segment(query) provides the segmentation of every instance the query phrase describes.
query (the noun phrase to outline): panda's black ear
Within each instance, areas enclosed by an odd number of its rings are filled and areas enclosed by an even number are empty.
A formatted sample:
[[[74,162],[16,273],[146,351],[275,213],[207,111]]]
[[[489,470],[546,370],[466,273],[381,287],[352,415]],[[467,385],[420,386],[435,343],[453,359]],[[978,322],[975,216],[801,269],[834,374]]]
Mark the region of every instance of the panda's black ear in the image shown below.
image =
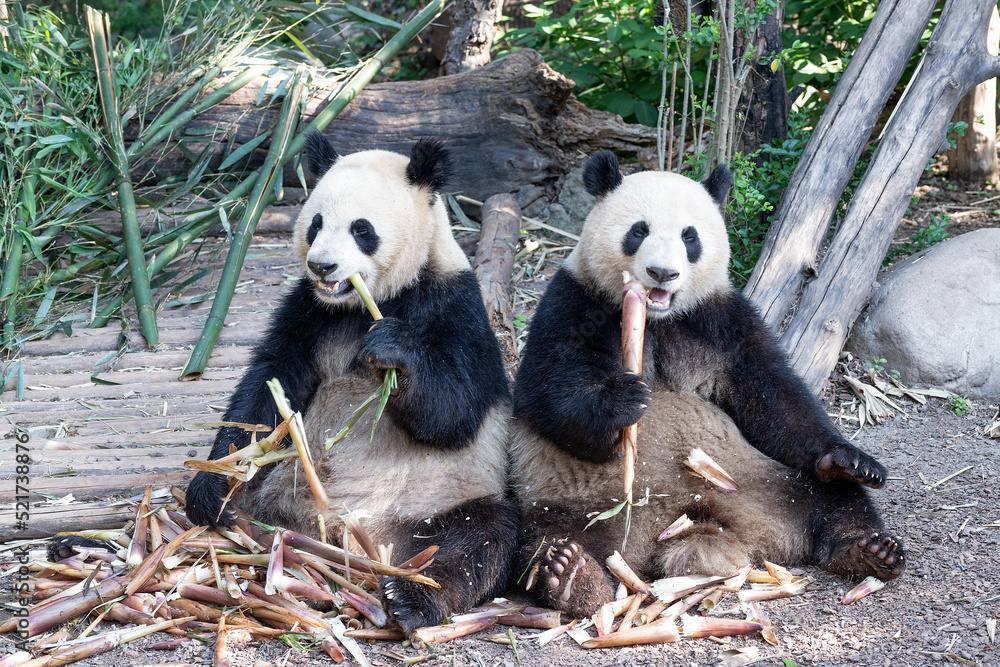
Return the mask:
[[[725,199],[732,184],[733,178],[731,172],[725,164],[719,164],[712,172],[709,176],[702,184],[708,192],[717,205],[722,206]]]
[[[601,198],[618,187],[622,182],[623,178],[621,174],[617,157],[614,153],[608,150],[601,150],[589,158],[584,168],[583,179],[587,192],[597,198]]]
[[[451,154],[440,139],[425,139],[418,140],[411,151],[410,161],[406,169],[406,176],[410,184],[419,187],[426,187],[436,193],[440,193],[450,180],[452,173],[452,163]]]
[[[307,140],[306,155],[307,168],[312,173],[318,177],[324,175],[333,165],[338,160],[339,156],[334,148],[324,136],[319,132],[310,132]]]

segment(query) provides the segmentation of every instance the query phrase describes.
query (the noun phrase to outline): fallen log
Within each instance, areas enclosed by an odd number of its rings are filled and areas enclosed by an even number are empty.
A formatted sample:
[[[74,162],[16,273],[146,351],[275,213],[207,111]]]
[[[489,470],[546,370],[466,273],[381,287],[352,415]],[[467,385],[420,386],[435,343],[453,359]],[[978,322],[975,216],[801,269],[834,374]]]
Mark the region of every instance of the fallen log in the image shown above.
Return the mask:
[[[587,109],[570,94],[573,82],[548,67],[537,52],[524,48],[483,67],[459,74],[423,81],[387,82],[367,85],[323,133],[343,153],[375,148],[407,153],[418,138],[438,138],[447,142],[457,165],[453,188],[481,201],[498,192],[510,192],[527,215],[537,213],[556,193],[556,181],[568,166],[599,149],[633,151],[655,144],[655,129],[624,123],[618,115]],[[252,83],[184,126],[190,136],[203,136],[220,163],[223,153],[251,140],[276,121],[279,103],[262,108],[255,103],[261,85]],[[132,177],[156,180],[190,172],[191,161],[179,150],[156,156],[156,162],[136,165]],[[305,119],[310,120],[324,107],[332,90],[320,87],[310,92]],[[269,144],[266,140],[248,157],[248,169],[262,163]],[[299,181],[289,164],[283,177],[288,185]],[[190,151],[199,155],[207,146],[188,147]]]

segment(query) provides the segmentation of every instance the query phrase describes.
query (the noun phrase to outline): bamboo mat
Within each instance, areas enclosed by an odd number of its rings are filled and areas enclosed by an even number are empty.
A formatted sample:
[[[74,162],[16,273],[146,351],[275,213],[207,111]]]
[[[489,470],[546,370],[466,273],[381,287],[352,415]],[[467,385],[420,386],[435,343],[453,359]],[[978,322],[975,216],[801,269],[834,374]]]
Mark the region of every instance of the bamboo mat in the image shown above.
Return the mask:
[[[224,328],[201,380],[180,383],[177,378],[207,318],[224,259],[222,240],[209,240],[183,262],[170,284],[179,285],[199,272],[211,268],[212,274],[166,296],[163,289],[153,295],[163,299],[157,314],[161,345],[150,352],[138,332],[132,312],[124,328],[119,321],[100,329],[85,329],[85,323],[76,323],[72,336],[59,335],[27,343],[21,356],[25,375],[24,399],[19,401],[12,382],[0,397],[0,515],[0,543],[14,539],[40,537],[59,531],[121,526],[127,509],[113,501],[141,493],[145,486],[186,485],[194,475],[182,465],[189,458],[206,458],[216,430],[205,423],[219,421],[276,304],[299,277],[298,264],[290,257],[290,237],[254,238]],[[15,425],[28,433],[28,485],[21,484]],[[21,502],[26,488],[30,496],[25,530],[19,522],[26,510]],[[124,351],[109,368],[105,367],[119,349]]]

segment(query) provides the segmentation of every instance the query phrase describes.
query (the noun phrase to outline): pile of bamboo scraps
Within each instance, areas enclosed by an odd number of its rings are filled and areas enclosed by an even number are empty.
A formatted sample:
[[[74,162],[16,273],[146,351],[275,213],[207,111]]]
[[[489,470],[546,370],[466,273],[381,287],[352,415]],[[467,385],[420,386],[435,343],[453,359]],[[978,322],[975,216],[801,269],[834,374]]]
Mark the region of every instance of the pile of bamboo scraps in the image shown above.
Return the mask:
[[[389,564],[392,549],[375,549],[357,521],[346,525],[356,543],[368,547],[363,557],[288,530],[265,528],[240,512],[231,530],[192,526],[182,513],[183,491],[172,489],[178,503],[153,509],[149,487],[137,507],[135,521],[118,531],[86,531],[74,534],[114,542],[121,547],[115,554],[103,549],[73,548],[78,553],[58,563],[36,558],[29,563],[33,604],[28,615],[28,633],[35,639],[34,650],[41,655],[8,664],[52,667],[88,657],[157,630],[183,636],[216,638],[216,653],[228,651],[227,637],[271,638],[289,634],[304,635],[320,645],[336,661],[342,661],[344,648],[361,664],[367,664],[353,635],[402,638],[400,631],[392,630],[376,593],[381,576],[402,576],[436,588],[436,582],[420,573],[432,562],[437,546],[430,547],[396,567]],[[89,619],[85,629],[69,643],[66,631],[56,632],[57,643],[47,633],[68,621]],[[146,627],[90,636],[103,618]],[[335,613],[321,613],[304,601],[319,601],[335,609]],[[17,630],[17,617],[0,624],[0,634]]]
[[[417,629],[408,638],[388,619],[376,592],[381,576],[403,576],[433,587],[438,584],[421,573],[432,561],[437,547],[429,548],[397,566],[390,565],[391,548],[373,545],[359,521],[345,521],[346,530],[366,554],[361,556],[288,530],[265,528],[240,512],[232,530],[191,526],[182,512],[183,492],[172,489],[178,502],[158,507],[151,504],[149,488],[136,508],[136,520],[119,531],[87,531],[76,534],[118,543],[119,551],[74,547],[77,553],[59,563],[37,558],[29,563],[33,601],[27,621],[33,650],[3,657],[3,667],[54,667],[92,656],[156,631],[178,636],[162,645],[175,649],[185,637],[215,639],[216,663],[225,664],[233,647],[252,637],[258,640],[292,635],[300,645],[319,645],[335,662],[343,661],[347,651],[360,666],[369,664],[357,640],[398,641],[425,652],[417,656],[402,656],[408,664],[435,656],[434,646],[499,624],[542,631],[516,635],[513,631],[485,636],[486,640],[513,644],[519,639],[548,643],[566,634],[586,648],[678,641],[681,637],[712,637],[759,633],[772,644],[779,640],[759,601],[802,594],[811,582],[771,563],[766,571],[744,568],[734,576],[669,578],[646,584],[615,554],[607,565],[623,581],[618,599],[605,605],[593,618],[562,623],[559,612],[498,599],[468,613],[452,616],[446,625]],[[99,622],[106,619],[140,627],[92,635]],[[843,600],[846,604],[872,591],[881,582],[865,582]],[[723,610],[719,603],[728,592],[736,595],[735,606]],[[0,633],[14,632],[18,618],[0,624]],[[83,629],[74,636],[60,626],[73,621]],[[315,608],[317,600],[333,610],[324,614]],[[386,656],[401,657],[396,651],[375,649]]]
[[[780,643],[768,616],[759,603],[766,600],[799,596],[807,591],[813,579],[793,575],[788,569],[765,561],[766,570],[757,570],[748,564],[732,576],[682,576],[665,578],[649,583],[643,582],[616,551],[607,561],[608,569],[621,581],[615,600],[602,606],[592,618],[564,624],[535,636],[542,645],[563,634],[568,635],[584,648],[600,648],[643,644],[676,642],[683,638],[722,637],[760,634],[765,641],[776,646]],[[850,604],[883,587],[883,582],[869,577],[843,597],[842,604]],[[736,596],[731,607],[725,608],[721,603],[727,593]],[[494,641],[505,641],[502,635],[489,638]],[[597,636],[591,636],[588,629],[593,629]]]
[[[925,405],[927,397],[948,399],[954,394],[950,392],[936,389],[907,387],[898,380],[890,376],[887,381],[871,368],[860,378],[847,373],[843,377],[858,400],[857,415],[860,430],[866,423],[881,424],[886,417],[893,417],[898,413],[905,418],[908,414],[907,410],[898,403],[898,399],[905,397],[921,405]],[[862,382],[865,378],[869,383]]]

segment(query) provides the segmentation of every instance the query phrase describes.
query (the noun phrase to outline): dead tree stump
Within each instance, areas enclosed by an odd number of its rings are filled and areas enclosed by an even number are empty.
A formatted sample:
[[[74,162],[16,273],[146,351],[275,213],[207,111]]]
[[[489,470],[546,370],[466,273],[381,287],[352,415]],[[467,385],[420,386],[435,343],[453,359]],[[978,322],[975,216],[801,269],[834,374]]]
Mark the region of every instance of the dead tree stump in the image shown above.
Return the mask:
[[[521,212],[514,198],[508,194],[497,194],[487,199],[482,208],[481,229],[473,266],[481,287],[484,301],[491,324],[500,344],[509,378],[513,380],[513,372],[517,366],[516,333],[513,321],[511,286],[514,262],[514,253],[520,232]]]
[[[456,74],[472,70],[483,66],[490,62],[490,50],[502,16],[502,0],[462,0],[454,6],[452,18],[453,23],[441,65],[441,73],[445,75]]]
[[[979,84],[963,97],[955,111],[953,122],[964,121],[968,126],[963,135],[956,137],[956,148],[947,152],[949,179],[980,188],[987,182],[998,183],[998,165],[996,139],[996,80],[991,78]],[[994,8],[988,35],[988,50],[993,55],[997,55],[1000,38],[1000,16]]]

